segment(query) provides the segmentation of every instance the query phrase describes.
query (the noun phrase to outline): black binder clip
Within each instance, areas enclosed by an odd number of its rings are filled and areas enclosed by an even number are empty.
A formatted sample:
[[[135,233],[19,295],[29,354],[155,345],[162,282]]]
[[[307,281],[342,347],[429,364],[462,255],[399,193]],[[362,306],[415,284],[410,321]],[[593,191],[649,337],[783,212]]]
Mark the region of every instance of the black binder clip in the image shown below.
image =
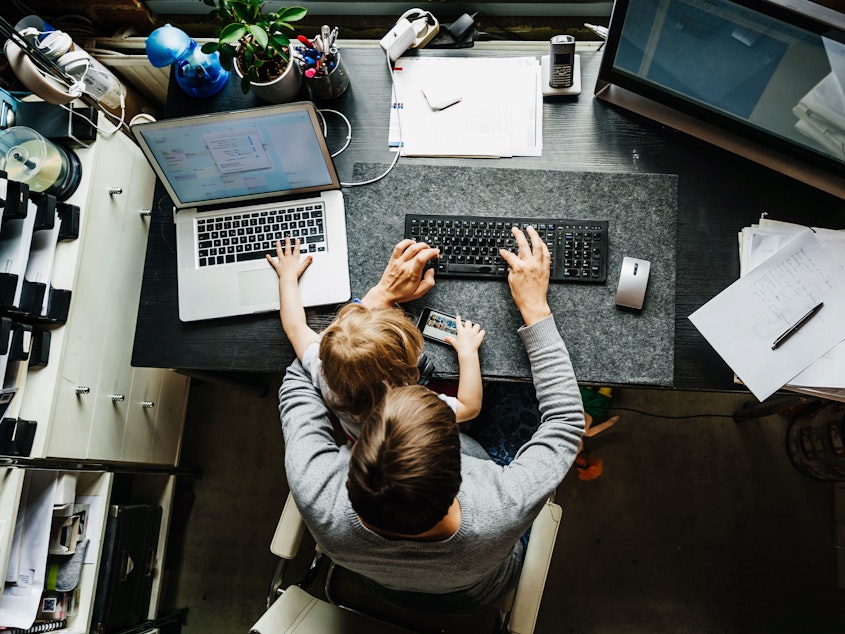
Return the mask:
[[[57,241],[72,240],[79,238],[80,224],[80,208],[76,205],[61,202],[57,204],[57,209],[60,220],[60,227]]]
[[[13,418],[5,418],[0,421],[0,455],[15,456],[25,457],[30,455],[34,440],[37,422]]]
[[[20,220],[26,218],[28,212],[29,192],[29,187],[27,184],[12,180],[6,179],[6,172],[0,172],[0,178],[5,181],[5,186],[6,194],[0,203],[3,207],[3,211],[2,220]]]

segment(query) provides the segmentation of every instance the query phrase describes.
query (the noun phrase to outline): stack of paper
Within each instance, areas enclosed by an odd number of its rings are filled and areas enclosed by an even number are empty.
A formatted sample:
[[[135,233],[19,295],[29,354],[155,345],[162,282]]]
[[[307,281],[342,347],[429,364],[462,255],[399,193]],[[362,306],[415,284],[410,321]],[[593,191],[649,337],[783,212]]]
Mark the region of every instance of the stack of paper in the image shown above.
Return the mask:
[[[795,126],[802,133],[818,143],[834,156],[841,159],[845,159],[845,97],[833,73],[830,73],[801,99],[793,109],[793,113],[799,119]]]
[[[392,147],[399,147],[402,156],[451,156],[484,157],[537,156],[542,155],[542,92],[540,63],[535,57],[481,58],[477,57],[451,58],[399,58],[394,65],[394,87],[388,143]]]
[[[764,219],[759,224],[744,229],[739,237],[741,278],[690,316],[692,322],[758,399],[763,400],[782,387],[845,401],[845,321],[841,317],[845,308],[845,232],[825,230]],[[779,347],[773,348],[774,341],[820,303],[824,306]]]
[[[794,125],[799,131],[816,142],[837,158],[845,159],[845,44],[822,36],[823,42],[831,69],[830,73],[826,76],[803,97],[792,110],[799,121]]]

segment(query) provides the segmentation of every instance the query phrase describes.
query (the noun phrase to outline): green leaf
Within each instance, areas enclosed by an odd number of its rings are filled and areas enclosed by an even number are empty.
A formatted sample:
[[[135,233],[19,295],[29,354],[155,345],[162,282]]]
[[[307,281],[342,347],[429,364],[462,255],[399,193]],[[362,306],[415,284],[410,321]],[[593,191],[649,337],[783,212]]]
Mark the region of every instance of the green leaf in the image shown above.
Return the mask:
[[[247,27],[241,24],[233,23],[223,28],[220,34],[219,41],[222,44],[233,44],[237,42],[248,33]]]
[[[270,28],[270,32],[279,32],[283,28],[291,30],[295,28],[290,24],[281,20],[280,20],[273,23]]]
[[[232,70],[233,62],[235,53],[233,48],[228,46],[224,46],[219,51],[219,57],[221,65],[225,70]]]
[[[249,6],[244,3],[238,2],[232,2],[231,5],[232,11],[236,18],[243,22],[250,23],[252,16],[252,12]]]
[[[202,0],[204,4],[208,6],[215,7],[216,5],[214,1],[215,0]]]
[[[251,81],[249,77],[245,75],[241,80],[240,83],[241,91],[242,89],[243,94],[247,94],[249,92],[250,86],[250,81]]]
[[[269,37],[269,48],[275,50],[286,62],[288,59],[286,50],[290,43],[290,40],[286,36],[279,34],[271,34]]]
[[[256,42],[258,46],[262,48],[266,48],[268,44],[268,35],[266,31],[259,26],[255,25],[250,25],[249,30]]]
[[[274,44],[279,47],[287,47],[290,43],[290,39],[285,35],[281,33],[275,32],[268,35],[272,46]]]
[[[205,42],[201,47],[201,52],[205,54],[210,54],[214,52],[219,50],[220,44],[216,42]]]
[[[298,7],[291,7],[280,9],[279,16],[280,20],[288,22],[295,22],[304,18],[307,12],[306,8],[296,6]]]

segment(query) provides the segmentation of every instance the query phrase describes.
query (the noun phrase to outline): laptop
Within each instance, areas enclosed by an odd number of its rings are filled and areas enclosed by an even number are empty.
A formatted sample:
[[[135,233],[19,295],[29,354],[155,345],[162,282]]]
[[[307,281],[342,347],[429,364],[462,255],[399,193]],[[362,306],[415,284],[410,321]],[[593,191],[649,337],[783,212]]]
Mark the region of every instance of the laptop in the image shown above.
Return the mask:
[[[275,240],[299,236],[302,250],[314,259],[300,279],[299,290],[304,307],[341,303],[350,298],[349,267],[344,205],[338,177],[322,133],[316,110],[312,102],[298,102],[252,109],[177,118],[131,126],[132,133],[175,205],[179,319],[186,322],[279,310],[278,277],[265,258],[265,253],[275,254]]]

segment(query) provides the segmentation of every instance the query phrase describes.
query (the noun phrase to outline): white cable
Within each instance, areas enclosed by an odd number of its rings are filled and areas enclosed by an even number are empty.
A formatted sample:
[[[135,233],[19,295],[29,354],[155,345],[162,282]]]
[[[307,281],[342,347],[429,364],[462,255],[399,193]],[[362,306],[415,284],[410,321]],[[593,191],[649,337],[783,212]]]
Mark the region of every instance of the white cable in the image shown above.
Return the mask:
[[[322,124],[322,131],[324,138],[326,138],[328,134],[327,125],[326,120],[322,113],[322,110],[318,109],[317,113],[320,117]]]
[[[121,94],[120,99],[121,114],[119,118],[102,107],[98,108],[103,114],[118,121],[112,125],[116,126],[110,130],[103,129],[96,123],[85,115],[61,103],[60,107],[66,110],[72,114],[81,118],[91,125],[97,130],[105,135],[110,136],[119,131],[121,127],[129,128],[125,122],[125,114],[126,110],[125,103],[125,96]]]
[[[396,113],[399,136],[399,143],[393,160],[385,172],[378,176],[366,181],[351,183],[340,182],[343,187],[350,187],[366,185],[374,183],[382,179],[390,173],[397,163],[401,153],[402,139],[401,116],[400,118],[399,108],[396,108]],[[395,103],[401,103],[401,100],[396,92],[396,86],[393,68],[393,63],[387,51],[385,51],[385,58],[387,62],[388,68],[391,78],[391,96],[396,95],[396,101],[391,103],[391,112]]]
[[[345,115],[338,111],[330,109],[322,109],[317,111],[322,120],[324,137],[327,136],[327,128],[326,121],[322,113],[327,112],[335,114],[342,118],[345,122],[347,126],[347,135],[345,139],[345,144],[337,151],[331,154],[332,158],[336,157],[348,147],[351,141],[352,131],[351,123]]]

